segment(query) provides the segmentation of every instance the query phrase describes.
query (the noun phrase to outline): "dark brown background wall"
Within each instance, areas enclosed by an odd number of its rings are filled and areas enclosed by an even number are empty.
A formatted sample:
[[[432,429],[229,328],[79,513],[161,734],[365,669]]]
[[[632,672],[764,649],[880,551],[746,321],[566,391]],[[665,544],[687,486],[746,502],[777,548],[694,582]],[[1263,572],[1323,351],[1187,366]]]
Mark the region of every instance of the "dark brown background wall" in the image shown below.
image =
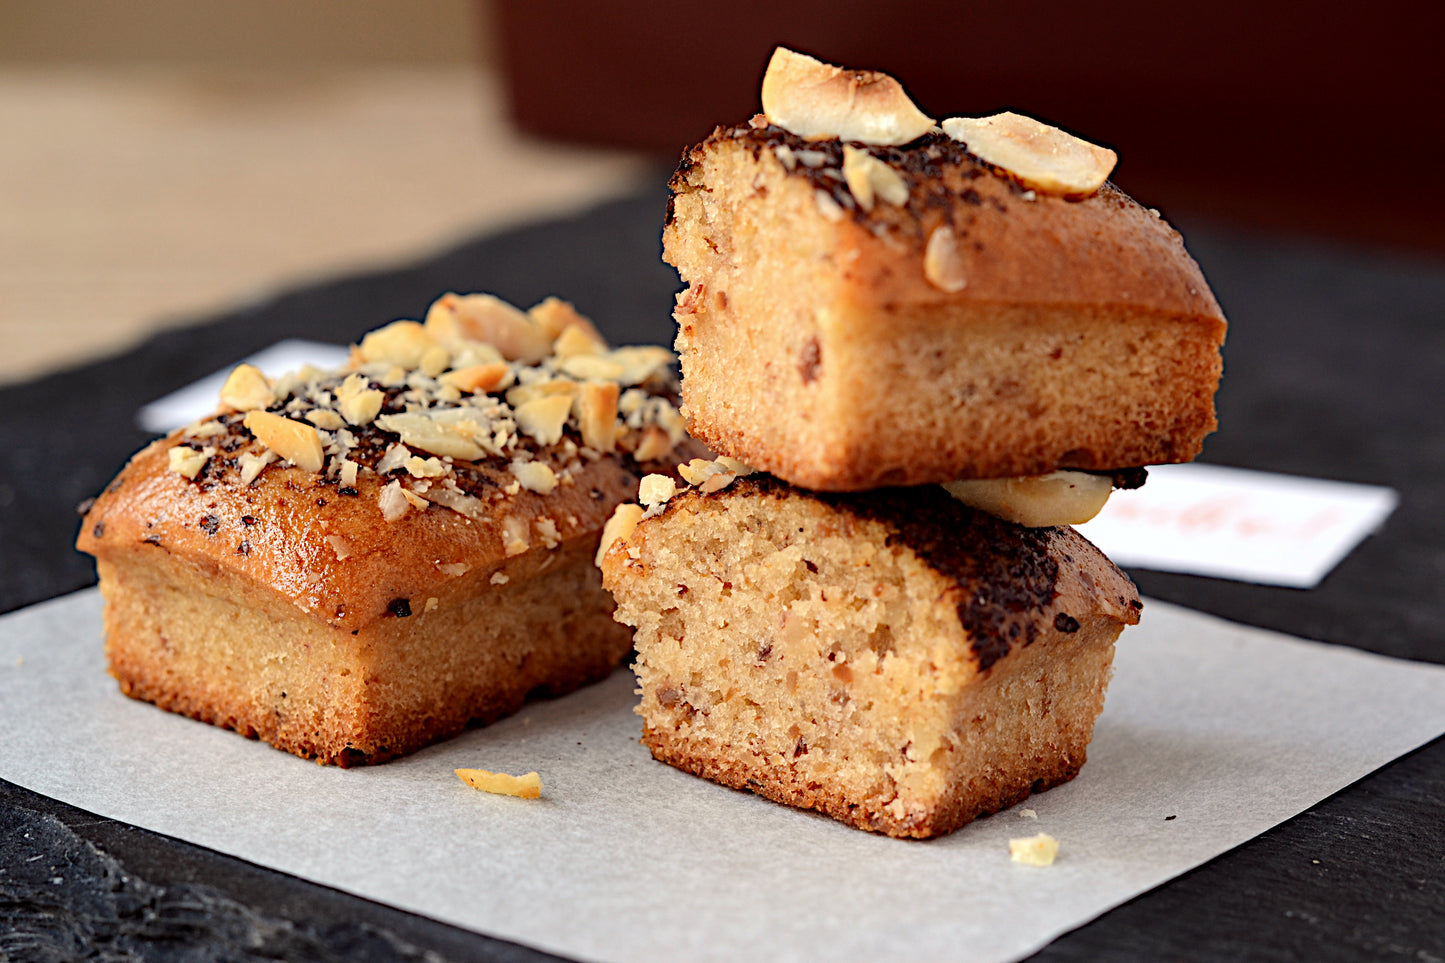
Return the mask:
[[[671,158],[718,123],[743,119],[757,110],[760,75],[773,45],[782,43],[847,66],[883,69],[902,80],[922,109],[937,117],[1012,109],[1040,117],[1120,152],[1115,181],[1141,200],[1177,217],[1203,217],[1247,226],[1445,253],[1445,129],[1439,103],[1445,92],[1445,5],[1427,3],[1281,2],[1173,3],[1149,0],[1086,3],[1037,0],[1028,4],[916,2],[846,3],[743,0],[715,5],[643,1],[600,5],[579,0],[501,0],[496,5],[499,52],[510,80],[515,120],[525,129],[543,136],[648,149]]]

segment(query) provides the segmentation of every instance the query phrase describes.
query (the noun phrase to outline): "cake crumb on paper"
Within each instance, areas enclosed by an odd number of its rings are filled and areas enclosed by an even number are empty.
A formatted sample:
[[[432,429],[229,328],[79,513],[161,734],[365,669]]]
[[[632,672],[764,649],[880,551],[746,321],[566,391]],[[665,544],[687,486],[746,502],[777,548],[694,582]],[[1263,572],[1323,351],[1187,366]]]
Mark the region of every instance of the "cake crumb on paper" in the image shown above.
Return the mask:
[[[1040,867],[1052,865],[1055,860],[1058,849],[1058,841],[1048,834],[1041,833],[1031,837],[1009,839],[1010,858],[1014,861],[1027,865]]]
[[[542,784],[539,774],[534,771],[521,776],[513,776],[503,773],[496,773],[480,769],[456,769],[455,774],[464,782],[473,788],[486,792],[532,799],[539,798],[541,794]]]
[[[1033,819],[1037,819],[1038,815],[1036,811],[1030,808],[1022,808],[1017,811],[1017,815],[1021,818]]]

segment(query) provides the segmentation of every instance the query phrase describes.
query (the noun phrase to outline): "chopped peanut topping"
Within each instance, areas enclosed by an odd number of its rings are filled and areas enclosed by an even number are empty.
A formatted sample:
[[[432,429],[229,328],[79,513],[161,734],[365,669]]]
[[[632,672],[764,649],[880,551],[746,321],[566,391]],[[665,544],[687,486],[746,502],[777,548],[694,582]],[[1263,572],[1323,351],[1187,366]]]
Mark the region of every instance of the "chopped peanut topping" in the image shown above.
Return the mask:
[[[416,321],[400,320],[367,334],[360,343],[360,352],[365,361],[395,365],[402,368],[417,368],[427,351],[437,345],[437,340]]]
[[[558,483],[556,475],[550,467],[540,462],[527,462],[515,461],[510,466],[512,474],[516,477],[522,488],[543,495],[549,494],[556,488]]]
[[[324,464],[323,448],[319,434],[314,426],[295,421],[276,414],[255,410],[247,413],[243,425],[266,446],[280,457],[309,472],[319,472]]]
[[[660,474],[649,474],[642,479],[640,483],[638,499],[641,504],[650,508],[666,503],[676,492],[676,483],[671,477]]]
[[[590,382],[582,385],[577,401],[579,427],[584,445],[597,451],[607,453],[614,451],[616,442],[619,389],[617,382]]]
[[[273,387],[260,370],[249,364],[240,364],[231,372],[220,392],[220,399],[223,404],[238,411],[248,411],[267,408],[274,399]]]
[[[523,403],[517,407],[515,415],[518,427],[542,445],[553,445],[560,440],[565,423],[572,406],[571,395],[551,395]]]
[[[216,452],[216,448],[208,446],[198,450],[185,446],[174,446],[168,452],[169,469],[189,479],[194,480],[209,460]]]
[[[604,526],[598,551],[595,558],[596,564],[600,566],[607,550],[618,540],[626,540],[635,530],[644,513],[640,504],[622,503],[616,508]]]
[[[863,211],[872,211],[876,197],[896,206],[900,206],[907,203],[909,192],[906,184],[899,173],[865,150],[861,150],[850,145],[843,145],[843,174],[851,192]]]

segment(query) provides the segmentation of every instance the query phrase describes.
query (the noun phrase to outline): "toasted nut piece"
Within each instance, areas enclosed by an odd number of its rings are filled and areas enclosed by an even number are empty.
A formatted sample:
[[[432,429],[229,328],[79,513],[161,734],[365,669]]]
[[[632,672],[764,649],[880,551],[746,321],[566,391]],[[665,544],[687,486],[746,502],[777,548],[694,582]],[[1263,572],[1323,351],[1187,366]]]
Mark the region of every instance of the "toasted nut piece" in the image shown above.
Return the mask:
[[[609,344],[587,323],[586,325],[574,325],[565,329],[553,342],[553,353],[560,358],[567,358],[577,355],[588,355],[593,356],[603,354],[609,350]]]
[[[622,367],[622,372],[616,379],[622,386],[631,386],[641,384],[656,374],[664,370],[676,360],[676,356],[668,349],[656,346],[629,346],[612,350],[607,356]]]
[[[697,488],[703,494],[709,494],[726,487],[738,477],[733,471],[719,470],[708,477]]]
[[[561,359],[559,367],[563,373],[582,381],[615,381],[623,375],[625,370],[622,364],[604,355],[590,354],[578,354]]]
[[[524,489],[544,495],[549,494],[557,487],[558,482],[555,474],[549,466],[540,462],[513,461],[510,467],[512,474]]]
[[[275,414],[257,410],[253,410],[246,415],[243,423],[246,429],[280,457],[309,472],[319,472],[324,464],[323,446],[316,427]]]
[[[470,424],[463,423],[466,413],[464,409],[450,409],[437,412],[409,412],[381,415],[375,421],[383,430],[397,433],[405,445],[437,455],[475,461],[484,455],[484,449],[466,434]]]
[[[240,478],[242,486],[249,486],[259,475],[266,466],[277,460],[277,454],[273,451],[268,449],[259,455],[249,452],[242,452],[239,457]]]
[[[554,340],[570,328],[579,327],[605,344],[605,341],[590,320],[576,310],[573,304],[555,297],[549,297],[530,308],[527,312],[532,321],[540,327],[549,339]]]
[[[344,380],[337,392],[338,408],[343,418],[351,425],[365,425],[371,423],[377,416],[384,402],[385,396],[381,390],[370,388],[368,380],[361,374],[353,373]]]
[[[769,121],[807,139],[837,138],[877,145],[900,145],[916,139],[934,127],[934,121],[919,111],[897,81],[881,72],[844,70],[779,46],[773,53],[762,83],[762,107]]]
[[[1069,197],[1083,197],[1095,193],[1107,179],[1118,161],[1113,151],[1091,144],[1068,133],[1025,116],[1005,112],[985,118],[950,118],[943,121],[942,128],[951,138],[965,143],[968,150],[988,163],[1005,170],[1025,186],[1041,192]]]
[[[509,516],[503,520],[503,544],[505,555],[509,557],[525,553],[530,546],[527,522],[519,516]]]
[[[351,542],[342,536],[333,534],[325,537],[324,540],[332,549],[336,557],[337,561],[343,561],[352,555],[354,547]]]
[[[198,450],[185,446],[175,446],[168,450],[168,465],[170,470],[190,479],[194,480],[209,460],[216,453],[216,448],[208,446]]]
[[[619,386],[614,382],[590,382],[582,385],[577,400],[578,422],[584,445],[600,452],[609,453],[615,450],[616,444]]]
[[[1096,516],[1112,493],[1112,477],[1067,470],[1060,470],[1045,475],[1011,478],[966,480],[947,483],[943,486],[951,495],[969,505],[1026,527],[1046,527],[1081,524]]]
[[[1058,841],[1044,832],[1031,837],[1009,839],[1010,860],[1027,865],[1043,867],[1052,865],[1057,855]]]
[[[519,360],[531,364],[540,361],[551,352],[551,339],[525,312],[493,295],[487,294],[458,295],[450,292],[438,299],[429,309],[425,324],[426,330],[441,342],[472,340],[492,344],[507,360]]]
[[[542,785],[539,774],[534,771],[519,777],[477,769],[456,769],[455,774],[465,783],[475,789],[490,793],[533,799],[541,797]]]
[[[638,501],[649,509],[665,503],[676,493],[676,481],[669,476],[661,474],[649,474],[642,478],[639,487]]]
[[[487,393],[498,389],[511,380],[512,370],[504,361],[470,366],[444,373],[439,380],[445,385],[449,385],[464,391],[476,393]]]
[[[575,381],[563,378],[516,386],[509,389],[505,396],[507,402],[514,407],[518,407],[529,402],[542,398],[561,395],[572,398],[580,393],[580,385]]]
[[[925,249],[923,271],[926,279],[934,286],[943,291],[953,293],[963,289],[967,285],[955,234],[947,224],[936,227],[931,233]]]
[[[260,370],[249,364],[240,364],[230,374],[220,392],[220,399],[223,404],[238,411],[247,411],[266,408],[273,402],[274,396],[272,385]]]
[[[611,546],[618,540],[626,540],[636,528],[644,512],[640,505],[632,503],[623,503],[617,507],[604,525],[600,543],[595,559],[597,565],[601,565],[603,557]]]
[[[673,449],[673,443],[667,431],[655,425],[649,425],[644,429],[641,439],[633,452],[633,459],[638,462],[650,462],[661,458]]]
[[[329,431],[335,431],[345,427],[345,422],[340,414],[334,410],[327,408],[317,408],[305,413],[304,417],[309,422],[319,428]]]
[[[566,420],[572,406],[572,395],[559,394],[537,398],[517,406],[515,410],[515,419],[520,430],[534,438],[540,445],[552,445],[560,440]]]
[[[406,459],[404,466],[411,477],[424,478],[435,478],[445,476],[448,472],[448,468],[438,457],[423,458],[414,455]]]
[[[866,211],[872,211],[876,197],[896,206],[901,206],[907,202],[909,194],[906,184],[899,173],[866,151],[844,144],[843,153],[843,174],[851,192],[861,208]]]
[[[814,192],[814,200],[819,213],[824,219],[835,223],[840,221],[847,215],[840,204],[826,191],[817,188]]]
[[[360,467],[358,463],[348,460],[343,460],[340,465],[339,474],[339,482],[342,487],[355,487],[357,476]]]
[[[716,458],[716,463],[737,476],[745,476],[755,473],[755,469],[740,460],[724,455]]]
[[[713,462],[700,458],[694,458],[687,463],[678,466],[678,471],[681,476],[689,485],[700,486],[710,477],[722,469]]]
[[[398,481],[393,481],[381,489],[378,495],[378,505],[383,515],[384,520],[388,522],[395,522],[405,515],[412,507],[410,500],[405,497],[406,493]]]
[[[435,377],[446,371],[451,364],[451,353],[445,346],[438,344],[427,349],[421,356],[418,367],[427,377]]]
[[[393,365],[409,370],[418,367],[427,351],[437,345],[437,340],[416,321],[399,320],[369,333],[363,338],[359,347],[361,355],[366,362]]]

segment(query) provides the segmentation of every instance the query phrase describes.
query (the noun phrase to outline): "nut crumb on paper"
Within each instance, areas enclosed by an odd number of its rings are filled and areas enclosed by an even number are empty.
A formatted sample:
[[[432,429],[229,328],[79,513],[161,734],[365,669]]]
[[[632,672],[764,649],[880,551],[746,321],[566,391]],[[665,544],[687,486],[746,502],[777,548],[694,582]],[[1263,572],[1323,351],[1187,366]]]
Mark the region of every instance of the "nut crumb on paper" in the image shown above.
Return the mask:
[[[1027,865],[1040,867],[1052,865],[1055,860],[1058,849],[1058,841],[1047,834],[1041,833],[1031,837],[1009,839],[1010,858],[1014,861]]]
[[[455,774],[465,783],[475,789],[490,793],[533,799],[540,797],[542,786],[539,774],[534,771],[521,776],[513,776],[503,773],[495,773],[480,769],[456,769]]]

